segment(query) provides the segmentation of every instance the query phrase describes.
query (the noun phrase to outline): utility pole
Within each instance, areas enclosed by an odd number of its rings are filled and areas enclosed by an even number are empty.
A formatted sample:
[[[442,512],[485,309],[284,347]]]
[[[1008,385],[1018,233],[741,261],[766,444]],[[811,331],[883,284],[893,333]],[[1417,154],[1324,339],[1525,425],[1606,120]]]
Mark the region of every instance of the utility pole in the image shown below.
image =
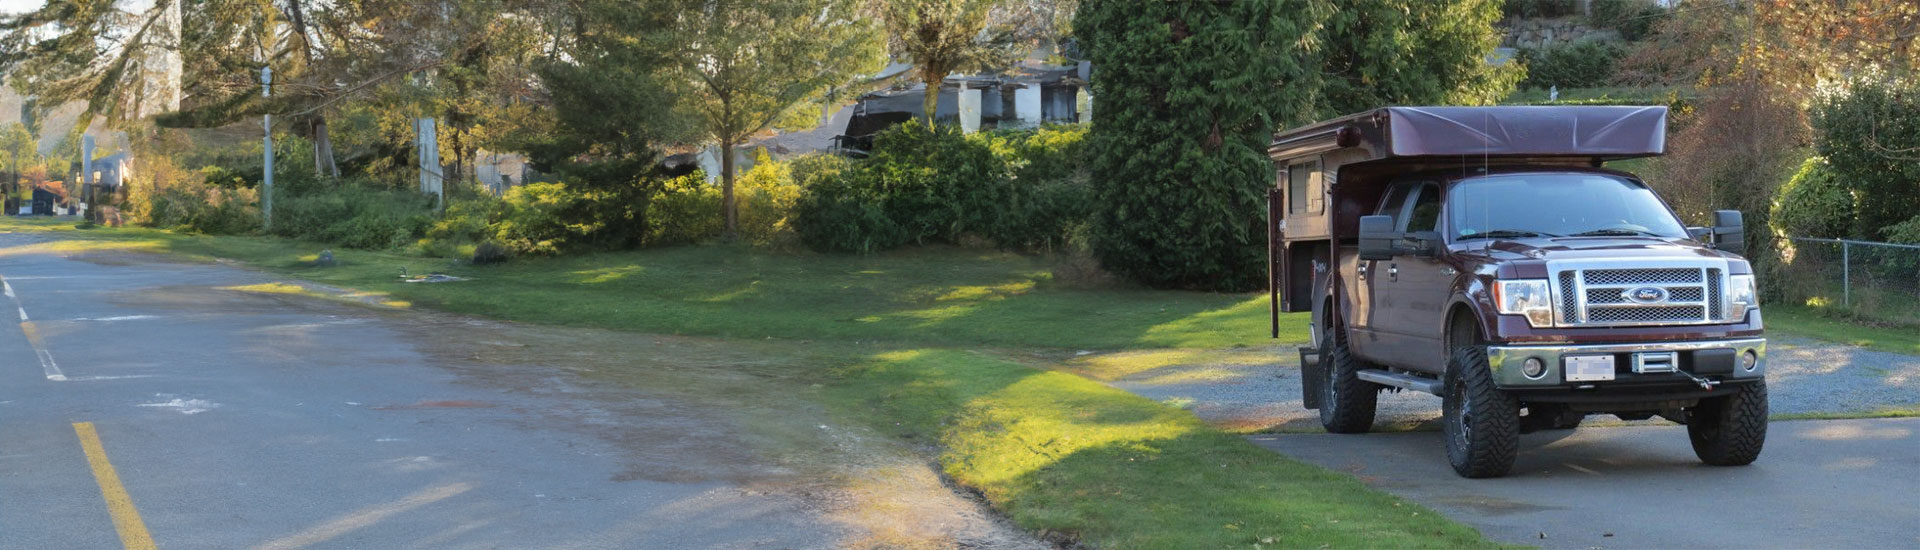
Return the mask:
[[[274,164],[273,142],[271,134],[271,113],[263,114],[264,176],[261,197],[263,224],[263,230],[270,232],[271,228]],[[261,70],[262,98],[270,98],[272,76],[270,67],[263,67]]]
[[[95,146],[93,135],[83,135],[81,153],[82,157],[81,162],[82,198],[86,201],[82,213],[85,220],[93,223],[98,206],[95,204],[94,189],[94,181],[92,165],[92,159]]]

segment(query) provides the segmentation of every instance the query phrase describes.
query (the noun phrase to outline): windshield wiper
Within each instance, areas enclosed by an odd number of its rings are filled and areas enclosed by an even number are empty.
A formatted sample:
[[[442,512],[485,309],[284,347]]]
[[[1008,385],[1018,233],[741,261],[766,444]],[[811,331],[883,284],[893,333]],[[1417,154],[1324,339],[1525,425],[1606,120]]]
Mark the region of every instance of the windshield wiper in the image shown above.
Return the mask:
[[[1657,234],[1647,231],[1624,228],[1607,228],[1577,233],[1569,235],[1574,237],[1593,236],[1661,236]]]
[[[1524,230],[1502,229],[1496,229],[1458,237],[1456,241],[1484,238],[1494,239],[1509,238],[1536,237],[1554,237],[1559,235]]]

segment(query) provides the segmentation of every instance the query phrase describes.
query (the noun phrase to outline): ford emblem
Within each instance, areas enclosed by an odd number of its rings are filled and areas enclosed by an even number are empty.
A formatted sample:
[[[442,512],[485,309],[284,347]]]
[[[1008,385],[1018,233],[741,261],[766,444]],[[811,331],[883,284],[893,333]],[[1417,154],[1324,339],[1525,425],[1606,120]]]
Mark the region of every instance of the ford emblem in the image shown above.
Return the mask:
[[[1623,297],[1634,302],[1646,304],[1663,302],[1668,298],[1668,293],[1663,289],[1656,287],[1642,287],[1629,290],[1623,293]]]

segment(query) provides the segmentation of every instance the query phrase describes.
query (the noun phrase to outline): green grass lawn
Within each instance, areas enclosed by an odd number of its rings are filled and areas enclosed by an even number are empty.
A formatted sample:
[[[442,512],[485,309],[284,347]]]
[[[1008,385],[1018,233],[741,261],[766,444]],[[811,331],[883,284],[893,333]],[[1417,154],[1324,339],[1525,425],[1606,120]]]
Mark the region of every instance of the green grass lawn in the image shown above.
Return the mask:
[[[391,253],[334,249],[338,267],[308,266],[325,245],[265,238],[189,236],[141,228],[62,232],[104,246],[227,258],[308,280],[388,294],[397,300],[451,311],[540,323],[602,327],[652,332],[744,338],[876,340],[905,344],[1110,349],[1175,347],[1224,348],[1270,344],[1266,296],[1115,288],[1082,289],[1053,280],[1046,260],[1009,253],[951,248],[930,248],[871,255],[778,254],[725,246],[701,246],[517,260],[501,266],[467,266],[455,261]],[[398,281],[403,268],[410,274],[440,272],[472,279],[454,284],[406,284]],[[1281,342],[1303,342],[1307,339],[1304,313],[1283,316]],[[9,221],[0,227],[54,232],[73,228],[71,223]]]
[[[465,267],[453,261],[389,253],[335,250],[338,267],[309,266],[323,245],[265,238],[192,236],[142,229],[74,230],[71,222],[4,220],[0,231],[46,233],[55,241],[0,249],[0,257],[32,250],[153,252],[235,260],[283,275],[359,290],[401,307],[428,307],[528,322],[724,337],[811,373],[823,390],[794,393],[822,401],[835,414],[903,440],[931,444],[945,474],[980,493],[1017,524],[1050,540],[1102,548],[1421,547],[1492,547],[1478,532],[1417,505],[1368,488],[1352,477],[1283,457],[1205,424],[1190,413],[1068,373],[1002,359],[1009,352],[1065,349],[1221,350],[1271,344],[1263,295],[1156,291],[1128,288],[1076,288],[1052,279],[1045,261],[1013,254],[944,248],[861,256],[775,254],[734,247],[692,247],[516,261],[497,267]],[[414,275],[436,270],[472,280],[437,284],[399,282],[402,267]],[[1304,341],[1304,317],[1284,317],[1285,342]],[[292,285],[259,285],[267,292],[301,292]]]
[[[1765,324],[1770,331],[1775,330],[1792,334],[1860,346],[1875,350],[1916,355],[1920,355],[1920,327],[1909,325],[1867,325],[1825,315],[1819,310],[1802,306],[1778,305],[1768,305],[1763,307]]]

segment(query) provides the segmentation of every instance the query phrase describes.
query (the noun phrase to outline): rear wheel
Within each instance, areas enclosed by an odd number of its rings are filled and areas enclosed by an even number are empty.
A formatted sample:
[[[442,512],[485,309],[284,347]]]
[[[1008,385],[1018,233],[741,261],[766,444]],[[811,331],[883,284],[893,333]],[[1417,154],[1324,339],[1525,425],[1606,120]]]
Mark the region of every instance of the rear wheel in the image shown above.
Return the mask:
[[[1476,346],[1463,346],[1456,349],[1451,357],[1444,383],[1442,424],[1450,464],[1459,475],[1469,478],[1499,477],[1509,472],[1516,460],[1520,427],[1519,403],[1513,396],[1495,387],[1483,348]]]
[[[1325,383],[1321,384],[1322,398],[1319,413],[1323,427],[1331,433],[1363,433],[1369,431],[1375,416],[1379,385],[1359,379],[1356,373],[1366,367],[1364,363],[1352,355],[1346,346],[1344,331],[1340,326],[1326,331],[1321,340],[1321,364],[1326,370]]]
[[[1768,409],[1766,387],[1763,380],[1737,385],[1735,392],[1729,395],[1701,400],[1688,414],[1688,431],[1692,446],[1700,460],[1706,464],[1718,466],[1739,466],[1749,464],[1756,460],[1762,449],[1766,437]]]

